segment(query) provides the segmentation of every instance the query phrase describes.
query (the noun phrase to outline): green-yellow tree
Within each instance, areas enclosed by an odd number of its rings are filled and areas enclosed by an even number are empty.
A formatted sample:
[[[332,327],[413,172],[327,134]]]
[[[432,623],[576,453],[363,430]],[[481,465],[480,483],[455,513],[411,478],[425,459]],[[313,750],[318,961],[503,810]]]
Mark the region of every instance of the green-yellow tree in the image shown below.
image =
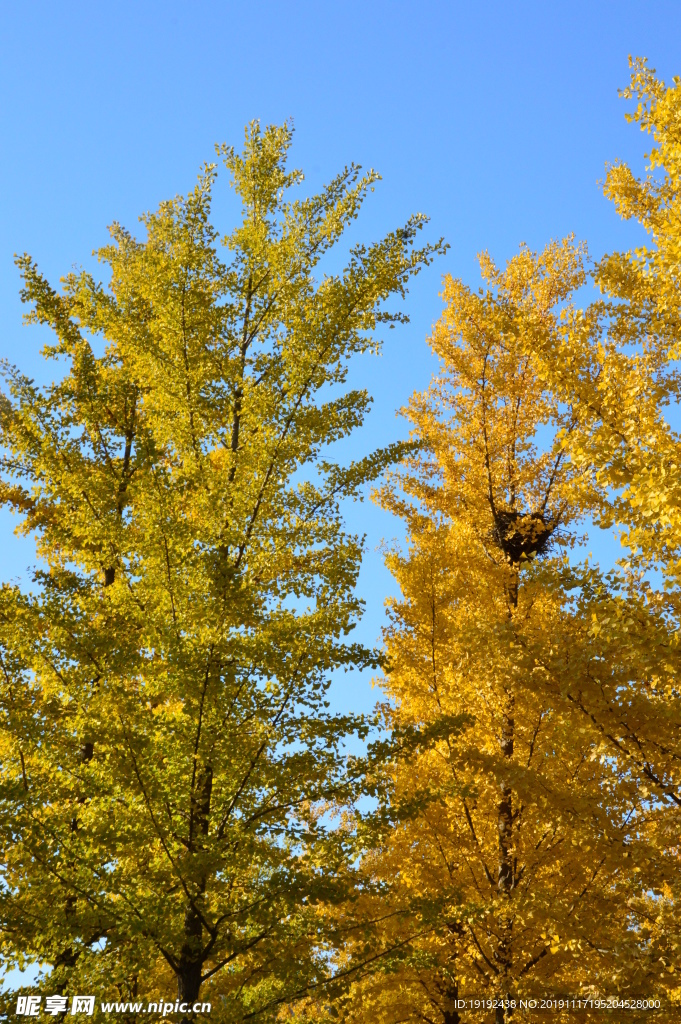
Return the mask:
[[[500,272],[486,256],[481,262],[488,289],[478,295],[448,277],[444,286],[446,309],[430,340],[442,366],[426,394],[414,396],[407,412],[420,448],[379,494],[382,504],[405,520],[409,550],[387,557],[403,596],[390,604],[391,624],[386,634],[388,718],[397,735],[432,737],[389,766],[394,822],[363,862],[368,881],[384,886],[383,969],[357,984],[347,1011],[355,1020],[456,1022],[511,1019],[514,1000],[551,996],[565,1000],[551,1019],[575,1019],[565,1001],[591,994],[639,994],[646,982],[629,905],[643,890],[631,858],[647,856],[650,820],[655,814],[637,790],[636,779],[609,756],[608,742],[574,704],[598,674],[627,679],[611,649],[607,663],[573,590],[579,581],[594,583],[588,569],[572,569],[565,550],[594,498],[591,473],[568,459],[563,440],[576,427],[573,404],[559,401],[543,383],[533,349],[548,346],[584,277],[581,250],[567,240],[535,256],[525,248]],[[376,914],[374,897],[366,895],[366,915]],[[461,1000],[492,1000],[474,1009]]]
[[[111,274],[105,286],[84,272],[67,275],[58,293],[26,256],[19,260],[30,321],[51,327],[55,337],[43,352],[66,369],[60,381],[42,389],[8,366],[2,405],[2,501],[21,515],[20,531],[34,538],[40,561],[30,593],[6,583],[0,595],[2,799],[0,917],[4,963],[51,965],[40,991],[101,993],[127,1000],[163,997],[174,984],[184,1005],[202,995],[224,1021],[277,1013],[277,1006],[324,976],[320,905],[342,898],[347,857],[343,836],[319,822],[320,811],[352,792],[341,740],[362,721],[329,713],[325,697],[332,669],[372,664],[373,654],[347,639],[361,605],[354,592],[363,541],[345,532],[339,503],[378,475],[401,449],[378,452],[344,469],[323,456],[324,448],[361,425],[371,400],[363,390],[342,390],[350,357],[377,348],[376,329],[404,318],[384,306],[443,245],[413,247],[422,215],[372,246],[356,245],[342,274],[314,277],[320,261],[354,219],[377,177],[351,166],[311,199],[288,198],[303,174],[285,169],[291,130],[249,126],[243,152],[220,151],[244,210],[241,226],[223,238],[209,221],[216,165],[206,165],[193,192],[144,217],[144,240],[114,224],[111,244],[98,252]]]

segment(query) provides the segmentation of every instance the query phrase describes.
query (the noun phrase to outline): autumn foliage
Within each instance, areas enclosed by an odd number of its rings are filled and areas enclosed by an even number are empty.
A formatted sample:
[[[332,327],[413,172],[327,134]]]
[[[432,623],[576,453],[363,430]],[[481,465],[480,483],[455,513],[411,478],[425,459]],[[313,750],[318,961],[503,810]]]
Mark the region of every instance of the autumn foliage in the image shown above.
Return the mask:
[[[381,931],[386,971],[358,980],[348,1004],[356,1019],[399,1020],[511,1020],[512,1004],[551,993],[564,1001],[590,995],[658,999],[660,1019],[668,1020],[679,1000],[678,864],[679,852],[679,572],[677,470],[681,449],[669,415],[678,405],[680,158],[681,83],[666,88],[640,60],[625,96],[640,99],[633,119],[655,136],[650,177],[641,182],[620,164],[609,170],[605,190],[623,216],[639,218],[651,236],[651,247],[604,257],[591,273],[603,297],[580,309],[574,294],[585,282],[584,249],[568,239],[535,255],[524,247],[500,272],[486,253],[480,259],[484,288],[477,294],[448,276],[443,291],[445,310],[429,341],[442,367],[429,388],[405,409],[418,449],[378,492],[378,501],[405,521],[409,548],[387,555],[402,596],[389,604],[391,622],[385,634],[387,718],[394,731],[408,727],[439,739],[387,769],[395,823],[363,861],[368,880],[383,888],[392,911]],[[601,527],[622,529],[623,559],[607,574],[583,555],[578,543],[587,517]],[[488,1011],[467,1012],[465,999],[483,994],[493,1001]],[[602,1011],[586,1005],[579,1019],[602,1019]],[[553,1008],[552,1019],[573,1019],[574,1010]]]
[[[285,168],[291,130],[250,126],[243,153],[221,153],[242,204],[242,224],[222,238],[209,220],[216,167],[206,167],[195,190],[145,217],[142,242],[117,225],[100,256],[111,271],[109,286],[74,272],[56,292],[28,256],[19,260],[31,319],[53,329],[46,357],[61,359],[66,374],[44,390],[8,366],[2,408],[2,500],[17,512],[41,559],[30,593],[8,582],[0,595],[2,798],[0,918],[5,962],[45,964],[40,989],[113,988],[126,1000],[176,986],[179,998],[211,997],[217,1019],[449,1024],[546,1019],[520,1000],[584,1000],[577,1020],[604,1020],[598,999],[658,1000],[659,1009],[622,1011],[628,1020],[670,1020],[681,1002],[679,929],[681,518],[678,357],[681,334],[681,81],[667,86],[639,59],[624,97],[638,101],[631,119],[654,138],[647,177],[639,181],[625,164],[609,168],[604,190],[622,216],[641,222],[649,244],[590,263],[586,246],[569,237],[536,253],[524,246],[501,270],[484,252],[479,291],[445,275],[442,314],[428,339],[440,369],[404,411],[411,439],[343,468],[322,452],[362,424],[370,397],[343,389],[350,357],[376,348],[380,325],[405,319],[384,304],[445,246],[414,247],[422,216],[370,247],[356,246],[342,274],[317,277],[319,262],[357,215],[377,176],[350,167],[311,200],[288,200],[301,175]],[[362,608],[356,589],[363,539],[345,532],[341,503],[374,482],[376,502],[404,524],[406,541],[385,556],[401,595],[389,602],[382,652],[368,651],[348,638]],[[383,695],[374,721],[331,713],[325,699],[334,669],[373,667]],[[622,532],[622,558],[614,569],[598,567],[583,545],[590,524]],[[344,743],[353,731],[367,742],[365,756],[348,756]],[[573,1008],[553,1008],[552,1021],[575,1020]]]
[[[363,390],[340,391],[350,357],[376,348],[375,328],[400,317],[382,307],[441,246],[413,246],[424,219],[418,216],[374,245],[354,247],[344,272],[315,281],[313,269],[353,221],[377,176],[346,167],[319,195],[301,201],[288,196],[302,175],[285,167],[291,129],[249,127],[243,152],[220,151],[242,207],[242,224],[224,237],[209,222],[216,167],[206,166],[195,189],[145,217],[143,242],[117,224],[99,258],[111,271],[106,288],[86,272],[69,274],[57,293],[27,256],[19,259],[30,321],[47,324],[55,336],[44,352],[66,367],[63,379],[43,390],[8,366],[2,409],[4,501],[23,515],[21,530],[35,537],[41,561],[30,593],[6,583],[0,596],[0,640],[2,644],[3,882],[0,898],[5,959],[50,965],[37,990],[107,992],[122,1000],[157,1000],[165,991],[191,1004],[200,993],[229,1019],[269,1013],[319,979],[320,906],[347,896],[345,841],[319,824],[326,805],[351,801],[356,783],[340,748],[351,731],[366,731],[361,718],[332,714],[325,699],[332,669],[375,664],[375,655],[348,638],[361,606],[354,591],[362,540],[344,530],[340,504],[402,454],[399,445],[343,467],[322,453],[361,424],[370,398]]]

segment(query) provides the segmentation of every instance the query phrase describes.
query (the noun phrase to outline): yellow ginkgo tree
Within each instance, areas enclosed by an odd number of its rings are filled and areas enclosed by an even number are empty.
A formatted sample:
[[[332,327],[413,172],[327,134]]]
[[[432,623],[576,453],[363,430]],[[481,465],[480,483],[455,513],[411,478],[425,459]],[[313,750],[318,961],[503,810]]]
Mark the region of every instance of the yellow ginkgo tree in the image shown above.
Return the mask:
[[[610,754],[609,742],[575,704],[600,674],[628,678],[615,650],[601,647],[582,604],[582,591],[595,586],[597,573],[571,563],[570,548],[597,496],[590,470],[570,460],[564,442],[577,425],[574,404],[557,399],[541,377],[541,353],[560,329],[561,313],[570,314],[573,292],[584,283],[583,250],[568,239],[536,255],[524,248],[500,272],[486,255],[480,262],[487,288],[478,295],[450,277],[445,279],[445,310],[430,339],[442,367],[426,393],[413,396],[407,411],[418,447],[379,493],[381,504],[406,522],[408,550],[387,555],[402,596],[389,604],[391,622],[386,634],[386,717],[404,751],[385,766],[391,811],[364,861],[366,919],[382,917],[374,938],[382,967],[357,982],[344,1010],[355,1021],[504,1022],[519,1014],[520,999],[556,998],[552,1020],[574,1019],[571,1001],[595,995],[650,994],[631,905],[645,893],[633,856],[648,859],[657,812],[637,788],[637,779]],[[366,941],[358,939],[345,950],[346,964],[366,956]],[[580,1019],[601,1019],[601,1011],[582,1008]]]
[[[51,993],[94,992],[113,999],[206,998],[220,1021],[276,1014],[278,1005],[325,978],[321,905],[343,898],[349,855],[343,835],[319,820],[323,809],[353,793],[342,741],[362,720],[329,712],[326,694],[334,668],[371,665],[376,656],[347,638],[362,606],[354,591],[363,542],[344,528],[340,505],[401,454],[399,445],[343,467],[324,457],[325,448],[361,425],[370,401],[366,392],[342,387],[353,355],[377,349],[376,331],[404,317],[384,306],[443,246],[413,244],[426,219],[419,215],[375,244],[355,246],[342,273],[321,275],[318,266],[359,212],[377,177],[352,165],[311,198],[294,198],[303,174],[286,168],[291,129],[249,127],[243,151],[220,150],[243,211],[239,227],[222,237],[209,220],[216,165],[206,165],[194,190],[144,217],[142,239],[114,224],[111,243],[98,252],[109,276],[103,285],[86,272],[69,274],[55,291],[28,256],[19,259],[30,322],[46,325],[54,335],[44,350],[59,378],[43,389],[8,365],[1,403],[1,499],[21,516],[19,530],[35,540],[39,562],[29,591],[7,582],[0,593],[1,864],[0,934],[5,965],[47,964],[36,988]]]
[[[681,692],[679,688],[681,609],[681,435],[679,428],[681,329],[681,79],[665,85],[643,59],[631,60],[631,81],[622,96],[637,103],[628,119],[653,138],[643,179],[622,162],[608,168],[604,193],[640,233],[637,247],[603,256],[592,273],[602,297],[583,310],[567,311],[558,331],[535,346],[542,379],[558,400],[574,404],[575,428],[563,438],[564,451],[574,465],[591,474],[595,493],[594,516],[602,526],[618,529],[624,546],[618,578],[595,580],[579,593],[584,616],[589,618],[606,664],[614,654],[623,666],[619,674],[596,673],[576,704],[606,742],[621,771],[630,773],[657,812],[655,826],[650,834],[657,856],[637,866],[646,876],[645,896],[638,904],[641,951],[651,983],[665,984],[672,999],[680,1000],[681,936],[678,926],[679,837],[681,828]]]

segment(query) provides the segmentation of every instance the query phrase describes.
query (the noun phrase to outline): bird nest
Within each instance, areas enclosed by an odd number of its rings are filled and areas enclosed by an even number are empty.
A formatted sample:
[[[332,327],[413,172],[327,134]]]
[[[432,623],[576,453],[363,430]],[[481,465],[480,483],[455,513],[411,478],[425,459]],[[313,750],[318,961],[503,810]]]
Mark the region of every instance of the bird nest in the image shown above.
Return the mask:
[[[546,550],[558,523],[550,513],[536,512],[523,512],[494,508],[492,537],[495,543],[503,552],[507,560],[512,564],[517,564],[524,560],[543,554]]]

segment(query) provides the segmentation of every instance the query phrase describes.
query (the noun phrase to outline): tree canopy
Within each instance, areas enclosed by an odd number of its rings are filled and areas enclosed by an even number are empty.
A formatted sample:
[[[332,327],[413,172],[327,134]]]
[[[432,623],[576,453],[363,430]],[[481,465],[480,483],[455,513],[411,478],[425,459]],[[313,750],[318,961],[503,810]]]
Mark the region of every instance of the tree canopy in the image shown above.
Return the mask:
[[[368,1002],[376,1019],[455,1022],[479,1019],[461,997],[488,997],[487,1018],[501,1023],[513,1017],[512,1001],[541,994],[566,999],[591,995],[658,1000],[663,1020],[679,1001],[678,863],[679,669],[678,435],[679,215],[679,122],[681,83],[667,87],[638,59],[624,97],[640,101],[631,118],[656,139],[644,181],[620,163],[609,169],[604,189],[624,218],[636,217],[649,233],[650,245],[603,257],[589,273],[603,296],[580,309],[572,295],[587,282],[582,263],[587,250],[567,240],[535,255],[525,247],[500,272],[486,253],[480,259],[485,288],[477,295],[452,277],[444,280],[445,311],[430,340],[442,366],[427,394],[414,396],[407,411],[419,449],[379,492],[379,500],[406,522],[408,551],[391,551],[387,561],[401,589],[385,635],[387,714],[397,732],[407,725],[440,738],[435,745],[389,769],[396,825],[364,860],[368,878],[383,886],[394,912],[384,929],[384,972],[358,982],[349,1004],[359,1021]],[[589,518],[602,527],[620,529],[624,551],[618,566],[608,573],[570,549]],[[634,1006],[627,1019],[651,1019],[650,1010]],[[601,1010],[586,1006],[581,1019],[601,1019]],[[563,1003],[554,1018],[570,1020],[574,1011]],[[447,721],[466,725],[448,736]]]
[[[217,165],[206,165],[194,190],[143,217],[144,239],[114,223],[110,243],[97,253],[110,275],[104,284],[86,272],[68,274],[56,292],[27,255],[19,259],[30,322],[48,325],[54,335],[43,351],[65,373],[44,389],[7,365],[2,403],[2,500],[21,515],[20,531],[35,539],[39,562],[30,592],[6,582],[0,597],[2,668],[2,940],[5,962],[49,964],[39,990],[117,992],[120,999],[153,998],[176,983],[180,1000],[210,999],[220,1020],[237,1020],[254,1013],[276,1015],[278,1004],[319,981],[319,905],[342,898],[348,853],[342,834],[319,822],[326,809],[349,799],[355,781],[340,747],[349,732],[366,729],[360,717],[332,714],[325,698],[334,669],[375,665],[376,654],[349,640],[362,605],[355,591],[363,539],[344,530],[341,505],[401,454],[400,445],[341,467],[324,450],[362,424],[371,400],[365,391],[343,389],[350,357],[379,347],[376,331],[405,317],[385,305],[443,246],[414,247],[425,217],[418,215],[374,245],[355,245],[343,273],[318,275],[320,262],[355,218],[378,176],[350,165],[311,199],[290,198],[303,175],[286,167],[291,128],[249,126],[241,154],[222,146],[220,153],[242,207],[242,223],[222,236],[209,220]]]
[[[445,275],[442,313],[428,340],[440,368],[404,410],[412,437],[343,467],[331,447],[363,425],[371,398],[345,386],[350,358],[379,348],[378,331],[407,319],[389,300],[404,298],[410,277],[447,249],[442,241],[417,247],[421,214],[373,245],[354,245],[342,273],[324,273],[325,262],[378,180],[352,164],[312,199],[290,198],[303,174],[287,169],[291,127],[247,128],[243,152],[218,148],[243,210],[240,226],[222,236],[210,221],[217,165],[206,164],[193,191],[144,216],[141,240],[116,224],[99,254],[107,279],[73,271],[55,291],[28,255],[18,259],[29,321],[49,327],[56,380],[42,388],[6,364],[0,407],[0,499],[20,516],[19,530],[35,540],[38,559],[31,590],[5,582],[0,593],[0,849],[0,936],[6,965],[43,964],[39,991],[93,990],[151,1002],[174,985],[181,1001],[208,998],[219,1020],[465,1024],[545,1019],[531,1001],[549,997],[555,1022],[603,1020],[599,999],[629,1000],[627,1021],[669,1020],[681,1002],[679,904],[681,547],[679,339],[681,335],[681,79],[667,85],[639,58],[623,96],[638,103],[629,118],[654,138],[644,179],[622,163],[609,167],[604,189],[622,217],[639,221],[648,243],[590,262],[586,245],[570,236],[535,253],[525,245],[501,267],[481,253],[481,289]],[[406,543],[385,549],[399,595],[388,600],[382,651],[351,642],[363,603],[357,585],[364,541],[345,527],[342,503],[373,483],[376,502],[404,525]],[[327,694],[334,671],[376,669],[383,699],[374,718],[333,712]],[[582,547],[590,523],[621,533],[622,556],[614,567],[598,566]],[[346,740],[353,734],[368,744],[364,755],[349,756]]]

